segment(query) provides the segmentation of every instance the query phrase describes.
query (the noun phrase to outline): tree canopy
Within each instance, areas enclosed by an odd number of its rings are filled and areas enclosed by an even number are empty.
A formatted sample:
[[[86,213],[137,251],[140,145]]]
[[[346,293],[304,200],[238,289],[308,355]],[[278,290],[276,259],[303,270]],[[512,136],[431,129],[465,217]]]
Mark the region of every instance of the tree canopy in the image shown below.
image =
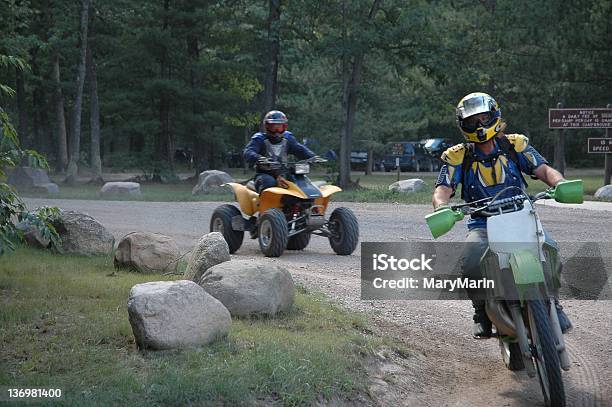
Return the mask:
[[[249,135],[258,129],[263,112],[272,105],[288,114],[291,129],[298,138],[316,139],[318,154],[333,149],[341,153],[341,163],[354,148],[381,150],[388,141],[442,137],[460,139],[454,121],[454,106],[463,95],[477,90],[492,94],[500,104],[511,131],[524,133],[551,159],[555,134],[547,128],[548,109],[561,102],[567,107],[603,107],[610,102],[612,49],[609,45],[612,2],[604,0],[545,1],[508,0],[454,1],[344,0],[316,1],[304,0],[154,0],[67,1],[63,0],[5,0],[0,18],[0,53],[6,58],[20,58],[32,68],[26,71],[8,63],[0,64],[0,105],[11,115],[25,147],[40,150],[57,170],[65,171],[68,162],[97,167],[100,156],[104,165],[135,165],[149,161],[158,176],[173,173],[175,149],[190,149],[194,154],[195,172],[222,165],[227,153],[241,151]],[[568,141],[566,160],[578,166],[584,161],[585,139],[599,131],[574,132]]]

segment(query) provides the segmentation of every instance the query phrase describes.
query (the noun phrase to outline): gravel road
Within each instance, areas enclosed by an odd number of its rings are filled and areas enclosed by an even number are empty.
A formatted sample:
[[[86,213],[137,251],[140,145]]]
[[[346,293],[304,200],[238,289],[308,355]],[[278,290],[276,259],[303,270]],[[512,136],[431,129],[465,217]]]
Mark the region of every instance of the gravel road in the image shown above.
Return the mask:
[[[287,266],[297,280],[309,288],[321,291],[347,308],[368,313],[393,335],[404,339],[415,354],[412,369],[396,381],[401,398],[394,400],[406,405],[457,406],[522,406],[543,405],[537,379],[529,379],[524,372],[513,373],[504,368],[496,340],[475,341],[471,337],[471,305],[466,301],[360,301],[359,249],[351,256],[335,256],[326,239],[314,236],[309,247],[303,252],[288,252],[280,258],[269,260]],[[569,406],[612,406],[612,343],[610,336],[612,325],[611,301],[565,301],[564,306],[575,327],[566,337],[572,363],[571,371],[563,373]],[[52,205],[88,213],[107,227],[117,239],[134,230],[162,233],[174,237],[183,252],[189,251],[200,236],[208,231],[210,215],[219,202],[160,203],[152,202],[58,200],[26,199],[27,207],[34,208],[41,205]],[[346,203],[356,214],[360,223],[361,241],[398,242],[431,239],[423,219],[431,207],[424,205],[410,205]],[[611,240],[612,212],[548,206],[541,206],[539,213],[545,228],[559,241],[598,242]],[[256,241],[245,238],[244,245],[233,257],[246,259],[261,258]],[[464,237],[465,229],[461,224],[444,238],[459,241]]]

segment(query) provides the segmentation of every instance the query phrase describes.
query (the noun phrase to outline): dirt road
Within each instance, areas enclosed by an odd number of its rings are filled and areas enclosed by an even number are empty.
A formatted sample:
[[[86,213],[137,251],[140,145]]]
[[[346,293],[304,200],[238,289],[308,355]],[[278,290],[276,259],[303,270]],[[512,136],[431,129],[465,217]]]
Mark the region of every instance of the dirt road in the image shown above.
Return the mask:
[[[386,401],[408,405],[455,406],[530,406],[543,404],[537,379],[529,379],[524,372],[512,373],[504,368],[496,340],[475,341],[471,337],[471,305],[466,301],[360,301],[359,250],[351,256],[335,256],[324,238],[314,236],[310,246],[302,253],[287,252],[279,259],[269,260],[287,265],[296,279],[310,288],[319,290],[350,309],[367,312],[390,334],[404,339],[413,351],[410,369],[389,377],[381,386],[389,385],[394,396]],[[566,336],[573,368],[563,374],[569,406],[612,406],[612,301],[565,301],[564,306],[576,328]],[[175,238],[183,252],[190,250],[199,237],[207,232],[211,213],[217,203],[200,202],[186,203],[56,200],[26,199],[28,206],[33,208],[45,204],[88,213],[102,223],[118,238],[134,230],[163,233]],[[403,241],[430,240],[430,235],[422,218],[431,210],[425,205],[359,204],[350,203],[345,205],[354,210],[360,222],[361,241]],[[559,241],[597,242],[611,240],[612,212],[577,209],[565,209],[546,206],[539,210],[544,227]],[[245,238],[245,242],[235,258],[261,258],[256,241]],[[466,228],[460,225],[444,238],[450,240],[462,240]]]

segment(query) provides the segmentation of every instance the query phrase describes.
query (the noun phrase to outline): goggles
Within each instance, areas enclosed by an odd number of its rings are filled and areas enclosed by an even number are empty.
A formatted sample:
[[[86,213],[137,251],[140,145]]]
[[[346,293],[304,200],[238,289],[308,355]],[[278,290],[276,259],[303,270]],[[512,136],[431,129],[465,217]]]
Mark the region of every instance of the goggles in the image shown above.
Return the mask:
[[[287,123],[266,123],[265,126],[266,131],[270,133],[284,133],[287,129],[288,127]]]
[[[494,123],[496,119],[495,115],[491,112],[482,112],[465,118],[460,120],[460,125],[462,129],[466,131],[471,133],[476,131],[480,127],[488,127]]]

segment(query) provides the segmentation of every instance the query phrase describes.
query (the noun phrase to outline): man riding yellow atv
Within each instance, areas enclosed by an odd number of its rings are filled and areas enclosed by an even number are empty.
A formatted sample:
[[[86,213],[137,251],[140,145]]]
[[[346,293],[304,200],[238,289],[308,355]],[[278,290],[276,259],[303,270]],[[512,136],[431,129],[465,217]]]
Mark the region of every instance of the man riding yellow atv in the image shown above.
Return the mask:
[[[358,242],[358,222],[351,210],[343,207],[336,208],[327,219],[326,213],[331,195],[341,189],[332,185],[325,185],[318,187],[312,184],[306,175],[310,172],[310,165],[325,161],[297,142],[291,133],[286,130],[286,117],[282,112],[272,111],[267,114],[264,120],[266,134],[256,133],[245,150],[245,157],[249,163],[255,161],[257,173],[254,180],[249,181],[246,186],[238,183],[229,183],[233,190],[240,209],[233,205],[225,204],[215,209],[210,222],[210,230],[221,232],[229,246],[230,253],[237,251],[241,246],[245,230],[250,233],[251,238],[258,238],[260,249],[267,257],[278,257],[286,250],[302,250],[309,244],[311,233],[327,237],[334,252],[340,255],[349,255],[354,251]],[[287,158],[291,153],[308,159],[290,164]]]

